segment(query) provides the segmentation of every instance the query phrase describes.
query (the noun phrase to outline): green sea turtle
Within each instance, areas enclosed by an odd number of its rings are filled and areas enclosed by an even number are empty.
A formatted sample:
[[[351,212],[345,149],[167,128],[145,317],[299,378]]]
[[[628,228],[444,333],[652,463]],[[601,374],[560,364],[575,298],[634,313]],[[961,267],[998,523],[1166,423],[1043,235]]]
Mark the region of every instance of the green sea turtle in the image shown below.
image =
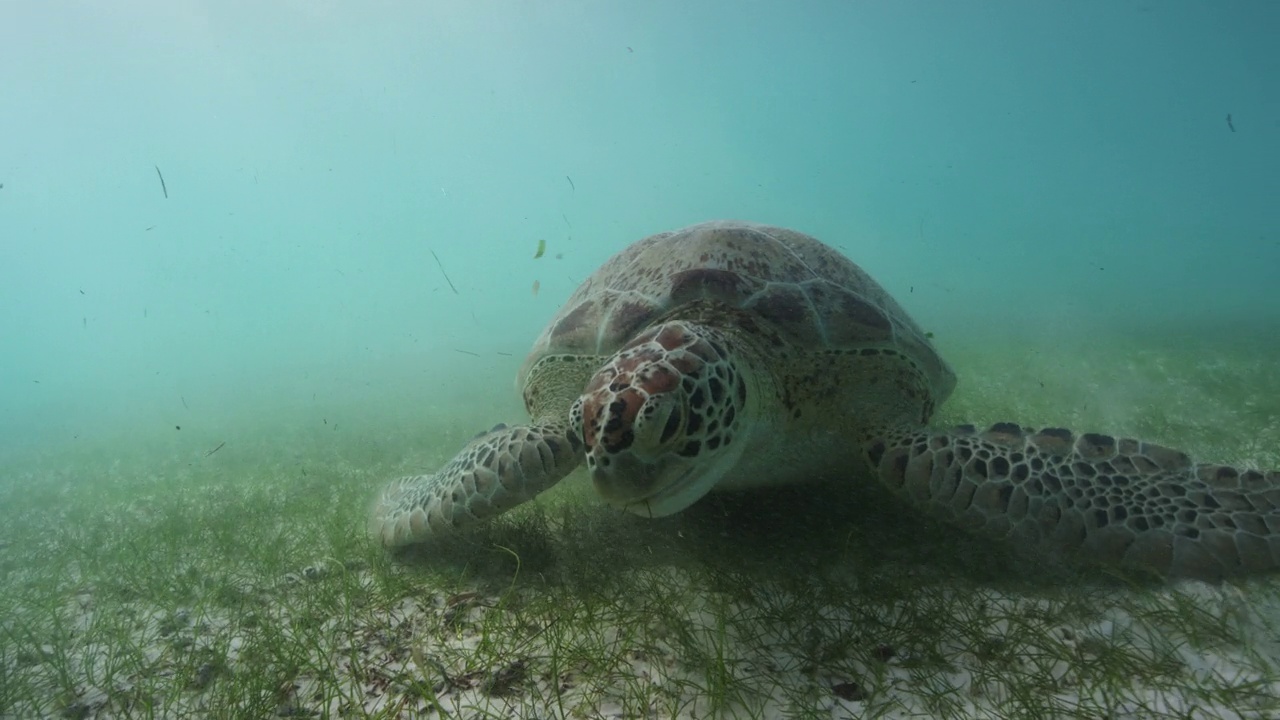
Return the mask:
[[[809,480],[874,478],[918,510],[975,533],[1077,554],[1089,559],[1204,580],[1280,567],[1280,473],[1194,463],[1182,452],[1136,440],[1000,423],[987,428],[931,428],[930,418],[955,387],[955,376],[923,331],[875,280],[839,252],[798,231],[724,220],[653,235],[617,253],[580,286],[538,338],[517,377],[532,424],[497,427],[476,437],[437,473],[397,479],[386,486],[374,507],[371,530],[386,546],[400,546],[455,532],[533,498],[584,463],[605,502],[645,517],[680,512],[710,491]]]

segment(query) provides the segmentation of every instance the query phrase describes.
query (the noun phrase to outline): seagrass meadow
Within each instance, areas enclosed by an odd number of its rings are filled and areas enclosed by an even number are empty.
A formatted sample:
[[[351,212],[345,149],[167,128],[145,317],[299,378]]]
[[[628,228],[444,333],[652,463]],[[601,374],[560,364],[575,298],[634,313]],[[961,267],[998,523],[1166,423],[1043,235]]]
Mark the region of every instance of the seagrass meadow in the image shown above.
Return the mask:
[[[120,426],[114,435],[6,453],[0,478],[0,718],[23,718],[1264,718],[1280,716],[1280,584],[1271,576],[1212,584],[1141,577],[1023,554],[917,518],[872,488],[828,483],[709,497],[683,514],[654,521],[619,513],[596,502],[586,478],[575,475],[541,497],[463,538],[387,553],[363,532],[372,493],[391,475],[434,470],[480,427],[520,418],[505,381],[496,392],[464,406],[427,408],[370,390],[371,400],[256,414],[220,427],[222,445],[173,432]],[[1150,335],[1077,342],[1044,340],[1018,347],[954,338],[943,329],[936,340],[962,377],[957,396],[943,409],[941,422],[1015,421],[1105,431],[1153,439],[1214,460],[1268,468],[1280,466],[1280,374],[1270,340],[1218,344]]]

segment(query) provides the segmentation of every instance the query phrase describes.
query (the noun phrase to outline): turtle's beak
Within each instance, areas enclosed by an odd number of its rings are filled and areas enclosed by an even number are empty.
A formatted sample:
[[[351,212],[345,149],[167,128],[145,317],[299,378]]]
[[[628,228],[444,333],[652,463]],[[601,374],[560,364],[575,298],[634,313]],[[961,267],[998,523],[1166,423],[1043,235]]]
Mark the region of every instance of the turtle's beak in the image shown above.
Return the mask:
[[[699,483],[701,474],[695,464],[680,458],[668,457],[655,462],[645,462],[629,451],[610,455],[605,459],[594,463],[590,474],[596,490],[609,505],[646,517],[661,517],[679,512],[695,502],[708,492],[714,483]]]

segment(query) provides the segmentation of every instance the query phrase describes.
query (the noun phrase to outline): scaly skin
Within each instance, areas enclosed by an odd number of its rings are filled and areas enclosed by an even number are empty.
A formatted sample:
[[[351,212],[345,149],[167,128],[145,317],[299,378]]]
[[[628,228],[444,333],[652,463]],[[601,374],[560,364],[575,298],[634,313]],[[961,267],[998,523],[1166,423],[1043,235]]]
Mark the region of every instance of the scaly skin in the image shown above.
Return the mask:
[[[943,431],[905,429],[870,444],[866,457],[883,483],[912,505],[971,532],[1053,550],[1065,550],[1099,563],[1156,571],[1164,575],[1212,580],[1280,568],[1280,473],[1242,470],[1220,465],[1193,463],[1185,454],[1154,444],[1096,434],[1076,435],[1064,429],[1029,430],[1004,422],[979,433],[969,426]]]
[[[370,532],[388,547],[397,547],[460,531],[531,499],[563,478],[582,462],[582,443],[568,432],[566,424],[553,422],[530,426],[499,426],[475,438],[451,461],[436,473],[398,478],[387,485],[374,503]]]

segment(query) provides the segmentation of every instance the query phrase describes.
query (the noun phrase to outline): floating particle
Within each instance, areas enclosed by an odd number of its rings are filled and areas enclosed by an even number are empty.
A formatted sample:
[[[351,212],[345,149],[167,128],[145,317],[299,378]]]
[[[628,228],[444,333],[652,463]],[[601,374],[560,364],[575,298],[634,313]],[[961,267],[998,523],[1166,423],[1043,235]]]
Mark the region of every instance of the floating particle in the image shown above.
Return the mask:
[[[545,239],[539,239],[537,244],[537,248],[534,256],[532,258],[537,259],[544,255],[546,248],[546,243]]]
[[[429,249],[439,268],[442,275],[455,295],[459,293],[444,269],[442,264],[439,258],[434,251]]]
[[[158,165],[154,166],[160,181],[162,187],[162,191],[165,199],[168,199],[167,188],[162,174],[158,166]]]
[[[538,280],[534,280],[532,287],[532,295],[536,297],[540,289],[540,283]]]

